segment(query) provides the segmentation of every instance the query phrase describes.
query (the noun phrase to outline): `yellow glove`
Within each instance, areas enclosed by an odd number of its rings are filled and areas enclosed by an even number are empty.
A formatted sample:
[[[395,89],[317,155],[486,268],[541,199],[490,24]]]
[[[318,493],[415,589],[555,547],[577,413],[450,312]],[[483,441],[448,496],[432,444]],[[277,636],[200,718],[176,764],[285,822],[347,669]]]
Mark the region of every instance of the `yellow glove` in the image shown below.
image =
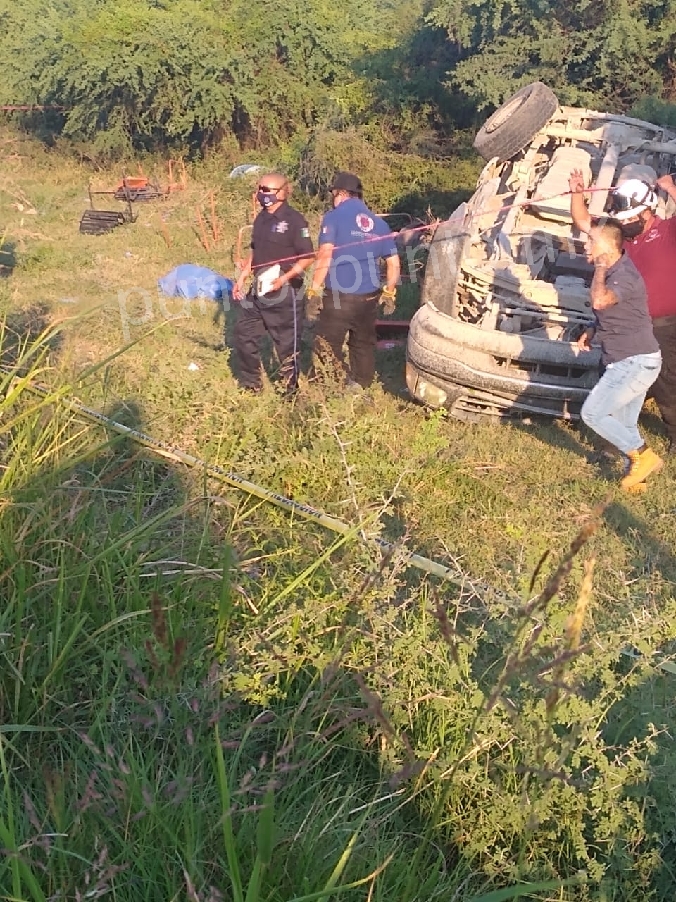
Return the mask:
[[[315,288],[311,287],[306,290],[305,295],[306,304],[305,307],[305,316],[308,321],[312,322],[316,321],[323,307],[323,300],[324,292],[323,288]]]
[[[391,288],[383,287],[381,291],[380,299],[380,303],[382,306],[384,315],[388,316],[393,314],[395,312],[396,304],[396,287]]]

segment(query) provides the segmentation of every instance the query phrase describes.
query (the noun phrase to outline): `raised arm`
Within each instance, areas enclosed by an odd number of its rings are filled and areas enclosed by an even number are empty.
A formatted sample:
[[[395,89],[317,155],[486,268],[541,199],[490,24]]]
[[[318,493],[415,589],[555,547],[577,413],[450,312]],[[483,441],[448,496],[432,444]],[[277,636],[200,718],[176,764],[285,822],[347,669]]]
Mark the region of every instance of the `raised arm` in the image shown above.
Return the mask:
[[[672,200],[676,202],[676,185],[672,176],[670,175],[665,175],[657,179],[656,186],[664,191]]]
[[[586,188],[582,171],[578,169],[573,169],[569,178],[569,188],[571,192],[571,214],[575,227],[582,232],[588,234],[592,226],[592,220],[585,203],[584,198],[584,192]]]

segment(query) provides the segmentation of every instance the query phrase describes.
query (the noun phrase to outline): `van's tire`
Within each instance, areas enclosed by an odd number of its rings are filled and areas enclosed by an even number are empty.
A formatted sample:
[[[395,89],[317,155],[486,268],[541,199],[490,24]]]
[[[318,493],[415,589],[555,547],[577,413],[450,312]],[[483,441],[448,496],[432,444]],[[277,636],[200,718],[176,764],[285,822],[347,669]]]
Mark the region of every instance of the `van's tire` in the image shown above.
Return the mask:
[[[493,113],[478,132],[474,141],[474,147],[484,159],[489,160],[497,157],[502,161],[509,159],[522,150],[549,120],[556,111],[559,105],[557,97],[551,89],[541,82],[534,82],[522,88]]]

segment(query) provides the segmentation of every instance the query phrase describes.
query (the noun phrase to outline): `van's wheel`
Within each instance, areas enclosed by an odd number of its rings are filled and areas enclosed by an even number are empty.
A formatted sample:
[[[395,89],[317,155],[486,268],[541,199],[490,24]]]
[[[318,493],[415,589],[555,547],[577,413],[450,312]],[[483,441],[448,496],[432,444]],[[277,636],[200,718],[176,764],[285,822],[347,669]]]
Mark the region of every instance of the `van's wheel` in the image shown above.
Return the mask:
[[[496,157],[502,160],[508,160],[524,148],[543,126],[548,122],[559,106],[557,97],[551,89],[541,82],[535,82],[522,88],[494,112],[478,132],[474,141],[474,147],[484,159],[489,160]]]

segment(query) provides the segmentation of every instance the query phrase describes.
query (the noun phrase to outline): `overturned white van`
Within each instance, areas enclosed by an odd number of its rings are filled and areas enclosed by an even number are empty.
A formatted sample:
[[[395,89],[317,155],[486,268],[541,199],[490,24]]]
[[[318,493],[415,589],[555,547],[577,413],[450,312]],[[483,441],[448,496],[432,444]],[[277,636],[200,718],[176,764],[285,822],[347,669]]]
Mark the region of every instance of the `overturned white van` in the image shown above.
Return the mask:
[[[589,209],[593,216],[604,213],[610,190],[629,178],[639,178],[653,184],[660,175],[676,172],[676,132],[630,117],[560,106],[554,93],[542,82],[525,86],[490,117],[476,136],[475,147],[487,161],[472,198],[437,228],[430,246],[420,307],[411,322],[407,346],[406,382],[412,397],[432,407],[445,407],[455,416],[466,420],[538,414],[576,419],[584,399],[598,378],[599,352],[579,352],[574,341],[592,318],[589,291],[592,269],[585,259],[583,240],[571,223],[568,179],[572,169],[582,169],[589,186]],[[673,202],[663,199],[658,214],[667,218],[675,212]]]

